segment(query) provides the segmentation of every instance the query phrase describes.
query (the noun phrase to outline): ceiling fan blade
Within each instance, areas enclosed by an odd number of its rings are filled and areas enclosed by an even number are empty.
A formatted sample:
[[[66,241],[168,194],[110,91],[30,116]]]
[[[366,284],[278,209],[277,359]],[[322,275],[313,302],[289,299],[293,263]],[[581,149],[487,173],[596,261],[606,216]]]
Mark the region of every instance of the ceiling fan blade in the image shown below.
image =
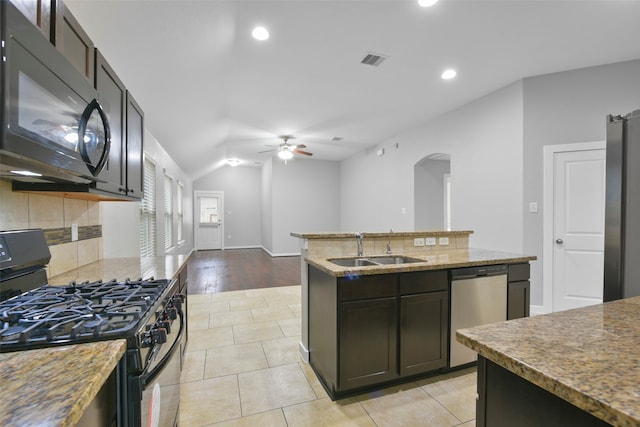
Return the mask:
[[[260,154],[261,153],[265,153],[270,152],[277,151],[277,149],[270,149],[268,150],[261,151],[257,152]]]
[[[292,149],[295,149],[306,148],[306,145],[302,144],[300,144],[292,146]]]
[[[308,156],[312,156],[313,154],[313,153],[297,149],[294,149],[290,151],[293,151],[295,153]]]

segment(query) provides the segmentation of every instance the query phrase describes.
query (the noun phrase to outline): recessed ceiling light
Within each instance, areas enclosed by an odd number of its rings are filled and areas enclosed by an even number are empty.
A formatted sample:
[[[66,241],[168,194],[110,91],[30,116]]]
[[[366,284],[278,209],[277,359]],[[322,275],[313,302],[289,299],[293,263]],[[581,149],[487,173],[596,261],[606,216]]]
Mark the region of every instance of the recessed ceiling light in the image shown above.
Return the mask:
[[[441,78],[445,80],[449,80],[454,78],[455,76],[456,78],[457,72],[453,69],[447,69],[441,74]]]
[[[241,161],[237,159],[228,159],[227,162],[227,164],[233,167],[234,167],[241,163]]]
[[[434,5],[439,1],[437,0],[418,0],[418,4],[423,7],[430,7]]]
[[[269,34],[268,30],[264,27],[259,26],[254,28],[252,32],[252,36],[257,40],[262,41],[266,40],[269,38]]]

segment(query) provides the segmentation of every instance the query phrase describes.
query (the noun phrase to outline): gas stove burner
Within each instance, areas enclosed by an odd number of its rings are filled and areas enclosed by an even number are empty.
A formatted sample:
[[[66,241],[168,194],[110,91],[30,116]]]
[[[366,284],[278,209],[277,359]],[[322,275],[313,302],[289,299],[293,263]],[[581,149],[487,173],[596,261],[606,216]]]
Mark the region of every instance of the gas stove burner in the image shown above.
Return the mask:
[[[0,303],[0,349],[22,346],[28,347],[124,337],[135,334],[168,284],[168,280],[151,280],[99,281],[78,283],[73,281],[66,287],[45,285]]]

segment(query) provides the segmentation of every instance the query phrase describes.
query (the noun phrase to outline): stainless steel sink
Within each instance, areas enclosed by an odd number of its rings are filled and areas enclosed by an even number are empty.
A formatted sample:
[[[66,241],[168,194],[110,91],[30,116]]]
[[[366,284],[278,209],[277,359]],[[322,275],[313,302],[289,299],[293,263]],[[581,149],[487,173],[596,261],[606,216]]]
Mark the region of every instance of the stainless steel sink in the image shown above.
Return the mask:
[[[353,267],[370,266],[394,264],[405,264],[410,263],[425,262],[424,260],[402,256],[385,256],[383,257],[357,258],[343,258],[329,259],[327,260],[339,266],[348,267]]]
[[[345,267],[356,267],[367,266],[380,265],[376,263],[364,258],[348,258],[344,259],[329,259],[329,261],[337,265]]]
[[[404,264],[411,263],[426,262],[423,260],[409,257],[401,256],[389,256],[385,257],[372,257],[368,259],[377,264]]]

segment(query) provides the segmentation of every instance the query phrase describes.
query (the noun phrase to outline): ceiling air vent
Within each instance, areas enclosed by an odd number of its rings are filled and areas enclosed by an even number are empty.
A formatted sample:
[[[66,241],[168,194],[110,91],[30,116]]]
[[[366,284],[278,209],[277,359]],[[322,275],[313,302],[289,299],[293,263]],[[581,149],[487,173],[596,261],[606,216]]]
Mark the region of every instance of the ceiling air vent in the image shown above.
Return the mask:
[[[366,55],[361,61],[362,64],[374,66],[378,66],[389,57],[379,54],[371,53],[367,53]]]

